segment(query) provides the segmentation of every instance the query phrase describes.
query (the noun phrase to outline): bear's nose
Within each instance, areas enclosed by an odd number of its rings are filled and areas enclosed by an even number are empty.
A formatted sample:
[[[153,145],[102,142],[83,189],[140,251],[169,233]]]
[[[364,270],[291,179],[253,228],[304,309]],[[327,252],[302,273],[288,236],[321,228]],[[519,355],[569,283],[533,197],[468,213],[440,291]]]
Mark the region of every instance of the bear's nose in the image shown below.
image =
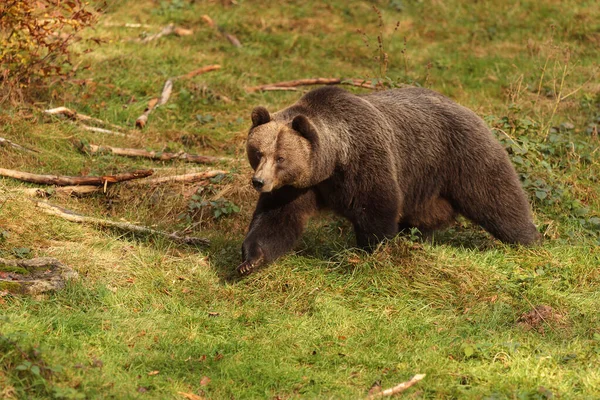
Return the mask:
[[[260,178],[253,177],[252,180],[252,184],[255,189],[260,190],[264,185],[264,180]]]

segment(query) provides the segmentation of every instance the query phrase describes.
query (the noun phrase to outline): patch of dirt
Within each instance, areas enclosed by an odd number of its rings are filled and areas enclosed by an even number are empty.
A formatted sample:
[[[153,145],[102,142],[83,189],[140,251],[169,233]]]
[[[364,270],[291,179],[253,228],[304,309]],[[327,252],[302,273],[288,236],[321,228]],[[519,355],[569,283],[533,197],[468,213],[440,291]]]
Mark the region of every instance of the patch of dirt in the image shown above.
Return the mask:
[[[521,315],[517,321],[520,326],[527,330],[535,329],[536,330],[543,333],[546,327],[552,328],[552,326],[558,324],[560,325],[565,323],[565,317],[550,306],[546,305],[537,305],[531,310]]]

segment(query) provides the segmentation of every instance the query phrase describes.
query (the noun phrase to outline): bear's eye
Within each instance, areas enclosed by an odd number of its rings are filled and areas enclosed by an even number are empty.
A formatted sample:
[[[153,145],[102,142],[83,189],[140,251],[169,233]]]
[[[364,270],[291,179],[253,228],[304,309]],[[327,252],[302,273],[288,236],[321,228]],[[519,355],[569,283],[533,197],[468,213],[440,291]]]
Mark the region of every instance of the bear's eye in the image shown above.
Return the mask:
[[[278,157],[276,160],[277,163],[280,164],[284,161],[284,158],[282,157]]]

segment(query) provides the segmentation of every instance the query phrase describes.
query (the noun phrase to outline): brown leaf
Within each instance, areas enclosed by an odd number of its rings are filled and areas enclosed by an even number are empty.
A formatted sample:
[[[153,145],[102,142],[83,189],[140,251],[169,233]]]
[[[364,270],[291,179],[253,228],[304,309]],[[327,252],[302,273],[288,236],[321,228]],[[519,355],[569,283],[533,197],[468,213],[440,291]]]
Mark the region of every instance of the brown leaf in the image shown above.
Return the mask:
[[[182,395],[185,398],[189,400],[204,400],[204,397],[191,393],[182,392],[178,392],[178,394]]]
[[[176,27],[174,30],[174,34],[178,36],[188,36],[193,34],[193,30],[179,27]]]
[[[211,379],[209,377],[205,376],[203,376],[200,381],[200,385],[202,386],[206,386],[210,383]]]
[[[150,371],[148,374],[149,376],[153,376],[159,374],[159,371],[157,370],[152,370],[154,371]]]

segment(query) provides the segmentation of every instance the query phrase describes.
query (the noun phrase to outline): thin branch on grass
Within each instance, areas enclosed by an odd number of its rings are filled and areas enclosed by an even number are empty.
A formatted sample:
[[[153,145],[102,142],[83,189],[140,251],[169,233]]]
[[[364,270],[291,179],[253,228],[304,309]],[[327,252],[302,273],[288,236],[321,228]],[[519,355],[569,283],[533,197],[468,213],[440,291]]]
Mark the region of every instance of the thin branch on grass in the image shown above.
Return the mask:
[[[67,209],[45,202],[37,201],[35,205],[48,214],[57,216],[72,222],[119,229],[120,230],[129,232],[161,236],[176,242],[191,245],[210,245],[209,239],[186,236],[181,236],[174,233],[169,233],[151,228],[126,222],[121,222],[86,216],[81,215]]]
[[[188,36],[193,34],[193,30],[180,27],[178,27],[173,24],[170,24],[166,26],[158,33],[137,40],[143,43],[147,43],[151,41],[155,40],[161,37],[173,34],[177,36]]]
[[[30,197],[49,197],[54,195],[75,196],[81,196],[102,191],[103,187],[102,186],[88,185],[82,185],[78,186],[66,186],[50,188],[51,189],[43,188],[32,188],[18,189],[17,191],[26,195]]]
[[[165,161],[177,159],[196,163],[208,164],[215,163],[220,161],[227,160],[227,158],[190,154],[182,151],[174,153],[166,152],[149,151],[141,149],[131,148],[122,148],[107,146],[100,146],[92,144],[84,144],[82,143],[77,145],[81,150],[91,154],[106,153],[110,153],[116,155],[132,157],[138,157],[149,158],[155,160]]]
[[[113,129],[122,130],[123,128],[119,126],[106,121],[79,113],[66,107],[61,106],[56,108],[44,110],[44,113],[50,115],[61,115],[66,117],[69,119],[85,123],[90,122],[98,123],[99,124],[112,127]]]
[[[9,146],[17,149],[23,151],[35,153],[39,153],[39,151],[34,149],[32,149],[22,146],[7,139],[0,137],[0,147],[3,146]]]
[[[302,79],[273,83],[251,87],[247,87],[246,91],[250,93],[261,91],[284,90],[296,90],[295,88],[299,86],[314,85],[326,85],[343,84],[372,89],[376,88],[365,80],[359,79],[324,78],[309,78],[307,79]]]
[[[124,133],[114,131],[102,128],[89,126],[85,125],[82,125],[82,129],[93,132],[103,133],[117,136],[126,137],[131,136]]]
[[[228,174],[230,171],[220,170],[213,170],[202,172],[185,174],[160,177],[129,182],[127,186],[155,185],[166,183],[193,183],[205,180],[212,178],[221,174]]]
[[[410,380],[399,384],[393,387],[371,395],[366,398],[369,399],[373,399],[381,397],[393,396],[394,395],[402,392],[414,385],[421,380],[427,375],[424,374],[418,374],[413,376]]]
[[[160,106],[165,104],[169,99],[172,92],[173,86],[172,79],[168,79],[165,83],[162,90],[160,98],[154,98],[150,100],[148,105],[141,116],[136,119],[135,126],[140,129],[144,128],[148,120],[148,116],[152,111]]]
[[[216,30],[230,42],[233,46],[238,47],[238,48],[243,46],[242,45],[238,38],[236,36],[225,31],[223,27],[219,26],[217,26],[213,19],[209,16],[208,15],[204,15],[200,18],[205,21],[208,26]]]
[[[4,176],[23,181],[32,183],[62,186],[89,185],[104,186],[109,184],[147,177],[153,174],[153,170],[138,170],[119,174],[102,176],[69,176],[47,175],[34,174],[20,171],[0,168],[0,176]]]
[[[221,68],[221,65],[215,64],[214,65],[210,65],[199,68],[190,72],[186,74],[182,75],[172,78],[173,79],[188,79],[198,75],[217,70]]]
[[[136,119],[135,126],[140,129],[144,128],[148,120],[149,114],[162,105],[166,104],[170,97],[173,89],[173,82],[174,80],[191,78],[198,75],[220,69],[221,65],[210,65],[196,69],[186,74],[170,78],[165,82],[160,98],[154,98],[150,100],[148,105],[142,114]]]

